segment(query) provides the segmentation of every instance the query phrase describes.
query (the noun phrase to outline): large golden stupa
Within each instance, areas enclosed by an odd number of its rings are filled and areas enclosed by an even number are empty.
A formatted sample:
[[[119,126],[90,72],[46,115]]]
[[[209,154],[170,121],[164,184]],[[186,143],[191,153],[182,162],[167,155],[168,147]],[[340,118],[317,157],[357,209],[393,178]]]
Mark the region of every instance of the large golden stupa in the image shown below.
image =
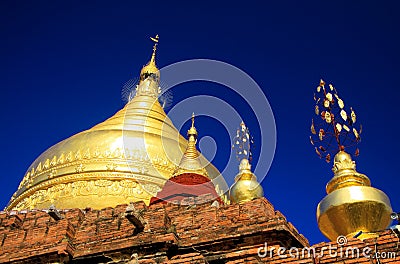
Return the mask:
[[[45,209],[53,205],[58,208],[84,208],[89,207],[98,209],[136,201],[144,201],[147,205],[151,198],[163,187],[165,183],[174,173],[187,145],[186,139],[182,137],[164,111],[158,100],[160,91],[159,84],[160,73],[155,62],[155,57],[158,38],[153,39],[155,43],[151,60],[141,70],[139,83],[136,88],[136,96],[113,116],[101,123],[89,129],[64,140],[53,146],[39,156],[32,164],[27,171],[17,190],[7,206],[6,210],[37,209]],[[201,155],[207,174],[212,179],[218,178],[214,184],[220,189],[227,189],[225,182],[216,168]]]

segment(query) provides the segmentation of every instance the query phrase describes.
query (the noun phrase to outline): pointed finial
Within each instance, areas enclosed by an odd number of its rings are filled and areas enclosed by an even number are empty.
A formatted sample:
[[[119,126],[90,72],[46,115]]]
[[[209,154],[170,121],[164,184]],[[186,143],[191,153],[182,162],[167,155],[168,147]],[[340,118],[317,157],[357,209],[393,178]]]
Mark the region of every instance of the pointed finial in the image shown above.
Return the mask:
[[[140,75],[140,81],[142,81],[151,76],[155,79],[154,80],[158,82],[160,77],[160,73],[159,70],[156,65],[155,59],[157,47],[159,39],[159,37],[157,34],[154,38],[152,37],[149,38],[154,42],[153,48],[153,52],[150,60],[142,69]]]
[[[201,164],[199,157],[200,155],[196,147],[197,137],[197,131],[194,125],[194,120],[195,116],[193,112],[191,119],[192,123],[191,128],[187,131],[188,139],[188,144],[179,165],[173,175],[175,176],[184,173],[194,173],[202,175],[208,177],[208,174],[204,167]]]
[[[191,117],[192,123],[191,128],[189,129],[187,134],[189,138],[188,138],[190,142],[191,138],[192,137],[193,137],[195,141],[197,138],[197,131],[194,125],[195,115],[193,111],[192,115],[192,119]]]
[[[154,38],[152,37],[149,38],[154,42],[153,51],[151,59],[151,62],[154,63],[155,66],[155,59],[156,51],[159,39],[159,35],[157,34]]]

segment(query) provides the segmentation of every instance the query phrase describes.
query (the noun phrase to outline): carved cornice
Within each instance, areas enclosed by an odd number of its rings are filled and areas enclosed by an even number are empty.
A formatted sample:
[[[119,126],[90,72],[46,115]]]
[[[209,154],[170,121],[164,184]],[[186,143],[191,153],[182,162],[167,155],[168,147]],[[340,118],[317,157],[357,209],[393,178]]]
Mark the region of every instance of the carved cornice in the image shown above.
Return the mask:
[[[77,175],[69,175],[45,181],[33,187],[22,193],[17,197],[12,199],[6,209],[8,210],[15,209],[20,209],[35,208],[39,205],[46,202],[53,202],[54,200],[65,199],[72,197],[86,196],[90,195],[105,196],[121,196],[125,198],[132,197],[136,197],[145,199],[149,199],[157,193],[165,183],[165,179],[158,179],[152,176],[134,175],[119,173],[110,174],[105,172],[101,173],[85,173]]]
[[[98,147],[91,151],[89,148],[84,151],[78,150],[74,152],[62,153],[58,156],[54,156],[38,163],[35,167],[31,167],[26,173],[17,190],[25,188],[29,188],[33,186],[39,181],[46,179],[50,179],[68,174],[95,171],[109,171],[116,172],[146,174],[149,170],[154,169],[161,173],[170,174],[174,171],[175,165],[164,157],[158,155],[150,159],[146,153],[139,151],[126,150],[121,151],[120,147],[113,151],[108,150],[100,151]]]

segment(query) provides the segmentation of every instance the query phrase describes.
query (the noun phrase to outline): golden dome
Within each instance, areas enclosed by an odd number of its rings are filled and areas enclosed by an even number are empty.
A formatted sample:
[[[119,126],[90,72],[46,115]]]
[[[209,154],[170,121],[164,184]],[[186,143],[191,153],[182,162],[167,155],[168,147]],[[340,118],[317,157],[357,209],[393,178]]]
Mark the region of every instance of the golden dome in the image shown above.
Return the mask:
[[[136,96],[121,110],[105,121],[89,129],[64,140],[53,146],[40,155],[29,168],[7,207],[6,210],[37,209],[47,209],[53,204],[58,208],[84,208],[88,207],[99,209],[120,204],[138,201],[144,201],[147,205],[150,200],[173,174],[187,145],[187,141],[182,137],[167,116],[157,99],[159,92],[159,80],[153,75],[149,75],[138,83]],[[212,180],[220,175],[217,169],[202,156],[198,157],[207,165],[205,169]],[[218,177],[219,186],[227,186],[222,177]],[[152,58],[148,65],[152,65],[155,49]]]
[[[330,240],[335,241],[339,235],[352,236],[361,231],[363,232],[359,238],[364,239],[370,237],[375,236],[374,232],[385,229],[391,222],[390,215],[392,211],[389,199],[384,192],[372,187],[369,179],[366,175],[356,172],[356,165],[349,154],[341,150],[335,155],[333,168],[334,176],[327,185],[326,190],[328,195],[318,204],[317,213],[318,224],[321,231]]]
[[[248,160],[244,158],[241,161],[239,167],[239,172],[235,179],[235,183],[231,187],[229,193],[231,203],[243,203],[264,196],[263,188],[261,186],[257,181],[256,177],[251,171],[251,166]]]

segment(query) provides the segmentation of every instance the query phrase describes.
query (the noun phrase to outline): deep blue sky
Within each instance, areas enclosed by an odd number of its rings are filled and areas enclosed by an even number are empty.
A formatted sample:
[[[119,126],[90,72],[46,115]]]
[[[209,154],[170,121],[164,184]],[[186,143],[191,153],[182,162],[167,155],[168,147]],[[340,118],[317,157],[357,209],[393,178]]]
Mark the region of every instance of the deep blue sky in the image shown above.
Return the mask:
[[[261,86],[273,109],[277,127],[277,149],[271,169],[262,183],[267,198],[280,211],[314,244],[325,239],[317,227],[315,213],[317,204],[325,195],[325,185],[332,176],[330,166],[316,156],[308,140],[310,120],[313,116],[313,94],[320,78],[333,83],[347,104],[354,107],[363,126],[361,154],[357,161],[358,170],[368,175],[374,187],[381,189],[390,197],[394,210],[400,211],[400,195],[398,191],[398,161],[399,101],[400,41],[398,12],[400,5],[397,1],[280,1],[238,2],[200,1],[181,3],[139,1],[0,1],[0,32],[1,142],[1,176],[0,208],[5,206],[32,161],[46,149],[61,140],[98,123],[122,108],[121,89],[126,80],[137,77],[141,67],[148,61],[151,51],[150,35],[160,34],[160,44],[157,62],[160,67],[186,59],[207,58],[227,62],[245,71]],[[195,94],[211,94],[230,101],[224,88],[202,82],[188,85],[184,93],[173,92],[174,101]],[[219,133],[219,125],[211,126],[199,117],[198,129],[200,134],[212,135],[216,141],[226,145],[226,133]],[[219,168],[224,166],[223,146],[214,162]],[[259,134],[254,128],[256,141]]]

